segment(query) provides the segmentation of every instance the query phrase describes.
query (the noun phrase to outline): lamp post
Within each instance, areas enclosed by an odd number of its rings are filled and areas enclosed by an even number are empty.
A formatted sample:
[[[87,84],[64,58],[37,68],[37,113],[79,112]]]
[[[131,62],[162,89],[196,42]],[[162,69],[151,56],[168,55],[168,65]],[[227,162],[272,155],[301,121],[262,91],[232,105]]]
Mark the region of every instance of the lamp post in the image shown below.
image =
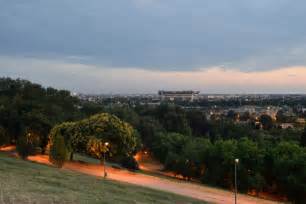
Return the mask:
[[[104,173],[104,178],[108,177],[107,176],[106,167],[105,157],[106,149],[109,145],[109,143],[107,142],[104,143],[105,147],[105,151],[103,151],[103,159]]]
[[[239,162],[239,160],[237,157],[235,160],[235,204],[237,204],[237,166]]]

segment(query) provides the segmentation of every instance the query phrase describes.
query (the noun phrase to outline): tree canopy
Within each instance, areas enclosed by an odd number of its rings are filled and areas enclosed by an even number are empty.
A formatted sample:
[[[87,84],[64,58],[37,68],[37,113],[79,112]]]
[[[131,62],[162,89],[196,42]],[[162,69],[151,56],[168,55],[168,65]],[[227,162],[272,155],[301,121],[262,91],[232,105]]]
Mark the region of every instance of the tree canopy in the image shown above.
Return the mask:
[[[51,152],[53,148],[57,148],[54,143],[56,137],[60,137],[64,138],[66,148],[68,153],[78,152],[90,154],[100,159],[103,152],[107,150],[107,154],[113,157],[123,157],[130,156],[134,154],[139,142],[137,134],[133,127],[127,123],[122,121],[115,116],[107,113],[101,113],[79,121],[75,122],[63,123],[54,127],[51,131],[49,136],[50,144],[49,144]],[[106,142],[110,144],[107,148],[103,146]]]

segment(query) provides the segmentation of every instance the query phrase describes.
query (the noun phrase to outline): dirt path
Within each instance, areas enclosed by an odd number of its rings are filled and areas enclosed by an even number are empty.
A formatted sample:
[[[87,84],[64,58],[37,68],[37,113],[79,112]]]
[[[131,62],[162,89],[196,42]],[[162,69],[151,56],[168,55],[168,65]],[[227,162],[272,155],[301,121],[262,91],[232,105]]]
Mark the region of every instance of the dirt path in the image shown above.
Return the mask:
[[[234,199],[232,192],[222,190],[195,184],[177,180],[157,177],[136,173],[131,172],[126,170],[115,169],[107,166],[108,179],[117,180],[115,181],[125,182],[133,184],[151,188],[170,192],[199,199],[202,200],[214,203],[222,204],[233,203]],[[66,162],[63,168],[84,173],[87,174],[97,176],[103,176],[103,166],[96,164],[86,164],[78,162]],[[264,200],[249,196],[239,194],[238,199],[239,203],[250,204],[268,204],[277,203],[272,201]],[[50,163],[48,160],[48,156],[42,155],[37,156],[33,156],[29,157],[29,160],[50,165]]]
[[[229,204],[234,202],[234,197],[232,192],[227,191],[204,186],[184,181],[179,180],[162,178],[143,174],[135,173],[125,170],[118,169],[107,167],[108,179],[119,181],[159,190],[165,191],[206,201],[219,204]],[[77,162],[66,162],[63,168],[79,172],[86,174],[97,176],[103,176],[103,166],[96,164],[89,164]],[[238,203],[243,204],[274,204],[278,202],[265,200],[253,197],[246,195],[238,194]],[[37,155],[28,157],[28,160],[44,164],[51,165],[46,155]]]

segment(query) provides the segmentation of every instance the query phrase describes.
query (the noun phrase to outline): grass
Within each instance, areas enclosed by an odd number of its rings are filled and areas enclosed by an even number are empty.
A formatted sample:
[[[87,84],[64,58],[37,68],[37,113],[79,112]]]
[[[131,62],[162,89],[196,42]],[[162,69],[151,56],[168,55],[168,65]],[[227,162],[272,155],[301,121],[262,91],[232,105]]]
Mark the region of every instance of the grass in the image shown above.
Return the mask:
[[[94,164],[99,164],[101,163],[100,160],[84,155],[76,153],[75,153],[73,158],[76,162],[77,161]],[[163,175],[162,173],[146,171],[141,169],[139,170],[134,171],[141,174],[142,174],[156,177],[169,180],[172,181],[178,181],[178,180],[178,178],[174,178],[166,175]],[[204,185],[204,184],[198,182],[194,182],[196,185],[208,187],[220,190],[225,190],[221,188],[220,187]],[[106,162],[108,166],[115,166],[120,168],[124,168],[119,165],[120,164],[113,163],[106,161],[108,162]],[[179,180],[180,181],[185,181],[183,180]]]
[[[73,157],[73,160],[78,161],[89,163],[95,164],[99,164],[101,163],[100,160],[84,155],[76,153],[75,153]]]
[[[173,194],[141,187],[94,177],[70,171],[47,166],[9,157],[5,153],[0,153],[0,204],[5,203],[27,203],[31,204],[48,203],[60,204],[69,203],[78,203],[121,204],[127,204],[131,203],[136,204],[149,204],[153,203],[172,204],[199,204],[204,202],[181,196]]]

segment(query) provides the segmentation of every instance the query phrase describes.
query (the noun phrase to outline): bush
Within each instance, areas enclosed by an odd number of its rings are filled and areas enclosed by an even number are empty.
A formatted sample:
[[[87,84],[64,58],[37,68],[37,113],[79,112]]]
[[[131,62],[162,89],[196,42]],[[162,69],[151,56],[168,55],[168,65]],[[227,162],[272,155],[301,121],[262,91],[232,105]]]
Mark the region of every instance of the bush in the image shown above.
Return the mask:
[[[132,157],[123,157],[125,158],[121,159],[121,162],[120,162],[122,166],[128,169],[133,170],[138,170],[139,168],[139,166],[136,160]]]
[[[28,140],[27,136],[25,135],[18,138],[16,145],[16,149],[18,154],[22,159],[26,159],[29,155],[33,155],[35,152],[35,144]]]
[[[51,143],[50,150],[49,159],[51,163],[52,163],[59,168],[61,168],[63,165],[66,159],[66,150],[64,138],[60,135],[56,135],[54,139],[52,145]]]

